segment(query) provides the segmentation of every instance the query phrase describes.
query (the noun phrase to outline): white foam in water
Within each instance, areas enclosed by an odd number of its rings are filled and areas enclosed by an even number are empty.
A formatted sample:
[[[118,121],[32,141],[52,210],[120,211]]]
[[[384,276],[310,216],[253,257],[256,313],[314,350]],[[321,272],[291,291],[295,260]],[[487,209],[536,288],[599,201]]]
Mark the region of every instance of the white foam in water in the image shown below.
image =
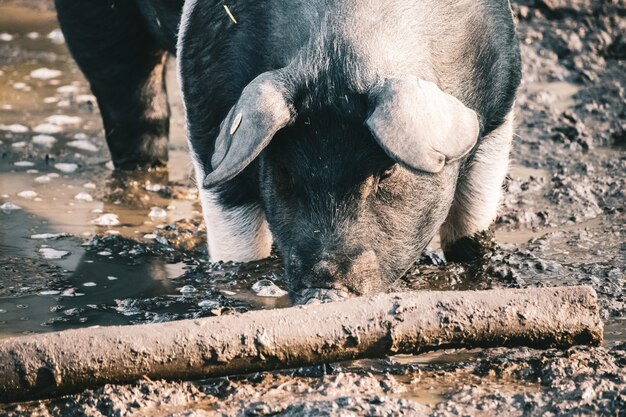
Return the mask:
[[[60,29],[55,29],[47,35],[47,37],[52,43],[57,44],[61,44],[65,42],[64,37]]]
[[[82,284],[83,286],[88,287],[93,287],[97,285],[95,282],[86,282]]]
[[[26,190],[18,193],[17,196],[26,199],[32,199],[36,197],[37,197],[38,194],[35,191],[31,190]]]
[[[152,219],[161,218],[167,217],[167,211],[159,207],[152,207],[149,213],[149,217],[154,218]]]
[[[263,279],[252,285],[252,289],[256,294],[257,296],[264,297],[281,297],[287,294],[287,291],[283,290],[270,280],[266,279]]]
[[[110,213],[106,213],[91,221],[92,224],[100,226],[115,226],[119,224],[120,223],[118,215]]]
[[[118,278],[114,276],[107,276],[107,279],[112,281],[114,280],[118,280]]]
[[[32,139],[32,143],[38,145],[43,146],[47,146],[49,147],[53,145],[57,142],[57,140],[54,136],[43,134],[39,134],[41,135],[34,135]]]
[[[68,236],[67,234],[59,233],[45,233],[41,234],[34,234],[30,236],[31,239],[38,240],[57,239],[61,237]]]
[[[1,205],[0,206],[0,210],[1,210],[5,213],[9,213],[13,211],[21,210],[22,208],[19,206],[11,202],[6,202]]]
[[[25,173],[30,174],[37,174],[40,172],[36,169],[29,169],[25,171],[27,172]]]
[[[10,145],[14,148],[22,148],[26,146],[28,144],[24,141],[18,141],[20,142],[15,142]]]
[[[60,291],[56,290],[45,290],[38,293],[38,294],[43,296],[48,295],[57,295],[61,293]]]
[[[0,33],[0,41],[9,42],[12,40],[13,40],[13,35],[9,34],[10,33],[2,32],[4,33]]]
[[[98,254],[96,255],[103,256],[110,256],[113,254],[109,251],[101,251],[96,253]]]
[[[51,179],[49,175],[43,175],[38,177],[37,177],[33,180],[37,183],[42,184],[48,183],[52,180]]]
[[[92,202],[93,200],[93,198],[89,193],[85,192],[81,192],[77,194],[74,197],[75,200],[87,202]]]
[[[42,123],[44,124],[40,124],[33,128],[33,129],[36,133],[47,134],[53,134],[61,132],[64,129],[60,126],[55,124],[49,123]]]
[[[72,125],[76,125],[80,123],[82,119],[77,116],[71,116],[65,115],[59,114],[61,115],[53,115],[46,118],[47,122],[52,124],[61,126]]]
[[[19,124],[11,124],[9,125],[0,125],[0,130],[11,131],[9,132],[16,133],[25,133],[29,131],[29,129],[27,126]]]
[[[87,140],[75,140],[70,142],[69,143],[68,141],[67,146],[78,149],[87,151],[94,152],[98,151],[98,147],[93,144]]]
[[[46,259],[61,259],[71,253],[67,251],[57,250],[56,250],[52,248],[48,247],[42,247],[39,249],[39,253]]]
[[[28,90],[29,88],[27,84],[22,82],[17,82],[12,85],[13,87],[14,88],[18,90]]]
[[[28,32],[26,36],[30,39],[38,39],[40,36],[41,35],[37,32]]]
[[[59,77],[62,73],[61,71],[53,69],[45,68],[40,68],[35,70],[31,71],[30,76],[33,78],[43,80],[47,80]]]
[[[19,167],[31,167],[35,165],[36,164],[30,161],[18,161],[14,163],[14,166]]]
[[[57,163],[53,166],[58,170],[65,173],[71,173],[75,172],[78,168],[78,165],[73,163]]]

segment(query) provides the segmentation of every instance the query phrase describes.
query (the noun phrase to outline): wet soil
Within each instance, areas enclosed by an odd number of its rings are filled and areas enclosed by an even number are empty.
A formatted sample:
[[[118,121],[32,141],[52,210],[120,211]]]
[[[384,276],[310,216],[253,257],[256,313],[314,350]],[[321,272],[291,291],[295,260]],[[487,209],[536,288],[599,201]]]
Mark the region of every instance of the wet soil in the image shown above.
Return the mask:
[[[626,266],[626,214],[624,210],[626,167],[626,9],[625,1],[521,0],[512,4],[522,45],[524,79],[516,105],[517,134],[503,203],[495,228],[495,248],[478,264],[446,264],[435,241],[396,289],[471,289],[586,284],[593,286],[600,296],[606,341],[602,348],[576,347],[566,351],[517,349],[458,351],[337,364],[279,372],[179,383],[143,380],[129,386],[109,386],[54,400],[1,406],[0,414],[12,416],[51,415],[73,416],[338,415],[518,416],[539,415],[616,415],[626,409],[626,301],[624,294]],[[186,149],[179,97],[171,97],[174,113],[168,170],[120,175],[112,172],[95,101],[60,37],[50,2],[9,0],[0,4],[0,337],[86,326],[154,322],[290,306],[278,256],[250,265],[207,264],[203,229]],[[176,91],[173,62],[170,66],[171,91]]]

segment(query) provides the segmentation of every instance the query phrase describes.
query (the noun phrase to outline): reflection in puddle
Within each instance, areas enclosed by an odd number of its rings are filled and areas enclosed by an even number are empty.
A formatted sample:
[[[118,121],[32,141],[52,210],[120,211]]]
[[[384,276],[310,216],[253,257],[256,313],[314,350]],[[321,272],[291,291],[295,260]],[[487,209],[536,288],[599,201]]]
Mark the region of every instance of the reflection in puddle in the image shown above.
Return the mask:
[[[542,82],[534,83],[528,86],[528,94],[545,96],[545,101],[550,104],[551,108],[558,114],[573,107],[575,103],[575,95],[581,90],[582,86],[574,83],[557,81],[558,82]]]

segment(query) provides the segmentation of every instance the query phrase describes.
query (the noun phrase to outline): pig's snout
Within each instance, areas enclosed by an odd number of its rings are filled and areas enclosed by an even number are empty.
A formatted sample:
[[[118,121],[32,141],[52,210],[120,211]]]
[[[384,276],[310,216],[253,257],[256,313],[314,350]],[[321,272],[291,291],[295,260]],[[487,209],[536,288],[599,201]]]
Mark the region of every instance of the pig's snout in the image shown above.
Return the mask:
[[[293,286],[298,289],[329,289],[351,293],[359,295],[371,292],[381,284],[381,276],[378,258],[373,250],[369,249],[353,252],[352,254],[323,252],[311,262],[309,267],[299,268],[294,268],[290,277]]]

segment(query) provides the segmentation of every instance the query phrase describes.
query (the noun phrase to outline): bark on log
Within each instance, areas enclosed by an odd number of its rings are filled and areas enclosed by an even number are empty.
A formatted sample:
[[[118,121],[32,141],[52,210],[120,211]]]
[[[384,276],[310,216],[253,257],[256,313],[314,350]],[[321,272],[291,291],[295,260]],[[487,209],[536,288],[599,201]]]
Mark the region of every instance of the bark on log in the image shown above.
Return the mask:
[[[189,379],[219,376],[397,354],[414,354],[444,348],[465,348],[520,345],[538,348],[558,347],[562,348],[577,344],[601,344],[604,328],[600,319],[596,293],[591,287],[571,287],[449,292],[424,292],[384,294],[331,303],[252,312],[244,314],[156,324],[88,328],[0,340],[0,402],[12,402],[70,393],[107,383],[126,383],[148,376],[153,379]]]

